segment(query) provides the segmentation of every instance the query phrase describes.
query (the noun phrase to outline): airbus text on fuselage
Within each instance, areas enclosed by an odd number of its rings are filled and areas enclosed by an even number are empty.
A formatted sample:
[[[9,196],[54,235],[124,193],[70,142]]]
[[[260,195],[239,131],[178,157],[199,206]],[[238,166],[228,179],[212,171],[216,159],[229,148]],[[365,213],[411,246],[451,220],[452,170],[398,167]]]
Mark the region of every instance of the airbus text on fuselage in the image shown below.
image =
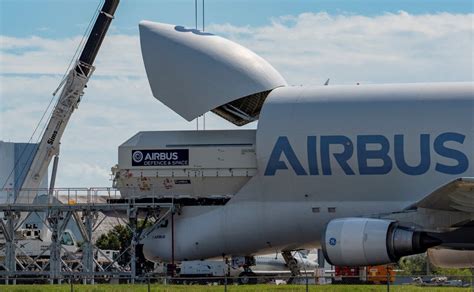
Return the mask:
[[[469,168],[469,161],[467,155],[455,147],[464,143],[465,135],[460,133],[452,132],[446,132],[435,136],[428,134],[420,134],[417,142],[420,150],[418,163],[414,165],[407,162],[405,158],[406,140],[404,134],[397,134],[390,137],[383,135],[357,135],[354,141],[349,137],[342,135],[307,136],[307,168],[303,167],[302,159],[297,157],[287,136],[279,136],[271,153],[264,175],[273,177],[277,172],[291,169],[297,176],[314,175],[332,175],[331,158],[332,155],[345,175],[383,175],[389,173],[395,168],[408,175],[421,175],[425,173],[432,167],[438,172],[452,175],[464,173]],[[357,170],[350,166],[349,162],[356,155]],[[446,164],[438,161],[439,156],[452,161],[452,163]],[[321,161],[318,161],[318,152]],[[393,147],[393,154],[390,152]],[[287,163],[282,158],[286,158]]]

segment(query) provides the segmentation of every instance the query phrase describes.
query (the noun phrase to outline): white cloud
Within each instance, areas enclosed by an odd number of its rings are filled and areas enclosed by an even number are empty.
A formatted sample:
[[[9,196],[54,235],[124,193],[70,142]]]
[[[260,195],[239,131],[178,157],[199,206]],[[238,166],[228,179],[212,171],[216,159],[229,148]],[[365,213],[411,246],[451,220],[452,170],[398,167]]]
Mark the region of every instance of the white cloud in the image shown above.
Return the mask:
[[[330,76],[332,83],[441,81],[467,81],[473,79],[473,14],[456,15],[443,13],[431,15],[410,15],[404,12],[370,17],[351,15],[305,14],[275,18],[270,25],[260,27],[236,26],[229,24],[215,24],[208,26],[208,31],[228,37],[257,52],[272,63],[291,84],[320,85]],[[195,123],[189,123],[152,97],[141,58],[138,35],[108,35],[96,61],[97,70],[89,83],[82,101],[68,125],[61,144],[60,170],[57,181],[57,186],[110,186],[109,175],[110,167],[117,163],[117,147],[137,132],[143,130],[168,130],[195,129]],[[20,38],[0,36],[0,139],[8,141],[27,141],[67,66],[80,38],[50,39],[36,37]],[[234,128],[230,124],[212,114],[207,114],[207,129]]]
[[[371,17],[356,15],[330,15],[326,13],[304,13],[297,16],[276,17],[270,25],[259,27],[238,27],[228,24],[215,24],[208,27],[209,31],[226,36],[254,50],[263,56],[278,69],[291,84],[321,84],[329,76],[335,83],[354,83],[358,81],[376,83],[435,81],[467,81],[473,79],[473,14],[453,14],[445,13],[422,15],[411,15],[405,12],[394,14],[387,14]]]
[[[0,68],[2,73],[15,74],[63,74],[72,58],[74,53],[81,42],[82,37],[78,37],[63,39],[47,39],[34,36],[27,38],[19,38],[4,36],[0,37],[1,61]],[[143,62],[142,63],[138,36],[120,35],[110,35],[105,39],[97,58],[96,66],[102,68],[95,73],[96,76],[144,76]]]
[[[85,187],[83,186],[92,187],[97,187],[96,183],[100,180],[101,184],[99,187],[110,186],[110,183],[106,184],[103,183],[110,180],[110,168],[105,168],[101,166],[101,163],[97,163],[93,161],[89,162],[86,162],[78,156],[74,159],[68,159],[65,161],[61,161],[58,178],[58,182],[62,181],[65,182],[65,181],[70,182],[66,185],[60,184],[56,184],[57,187]]]

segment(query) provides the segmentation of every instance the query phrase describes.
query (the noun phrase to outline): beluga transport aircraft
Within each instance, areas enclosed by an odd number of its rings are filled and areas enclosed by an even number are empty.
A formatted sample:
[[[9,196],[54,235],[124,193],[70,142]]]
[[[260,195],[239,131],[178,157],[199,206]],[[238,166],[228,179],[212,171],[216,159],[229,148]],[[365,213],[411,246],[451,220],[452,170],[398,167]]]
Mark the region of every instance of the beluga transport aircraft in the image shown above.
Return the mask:
[[[181,131],[157,131],[139,132],[119,147],[119,162],[114,171],[114,183],[125,197],[141,197],[170,198],[182,203],[171,224],[167,221],[148,230],[149,236],[142,242],[144,255],[151,261],[190,260],[224,257],[247,260],[257,254],[289,251],[321,247],[329,264],[350,266],[373,265],[395,262],[402,257],[427,251],[432,262],[443,267],[474,267],[474,83],[437,83],[325,86],[308,87],[287,85],[286,81],[268,62],[249,50],[231,41],[209,33],[173,25],[143,21],[139,25],[143,60],[153,95],[188,121],[210,111],[239,126],[258,120],[257,130]]]

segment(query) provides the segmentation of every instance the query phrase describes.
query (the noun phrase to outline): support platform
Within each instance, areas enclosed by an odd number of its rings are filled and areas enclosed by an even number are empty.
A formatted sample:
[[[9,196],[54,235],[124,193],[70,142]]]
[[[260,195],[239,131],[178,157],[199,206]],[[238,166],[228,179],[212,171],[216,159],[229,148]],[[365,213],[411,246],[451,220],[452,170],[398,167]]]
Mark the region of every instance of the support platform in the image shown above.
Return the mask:
[[[0,264],[0,279],[4,280],[6,284],[19,282],[29,278],[36,281],[41,280],[59,284],[63,281],[79,281],[92,284],[96,281],[108,281],[119,278],[123,281],[134,283],[138,277],[144,276],[137,266],[140,249],[140,242],[147,236],[148,232],[143,232],[138,223],[139,217],[156,226],[179,206],[174,201],[124,199],[120,198],[120,194],[117,190],[108,188],[29,190],[31,194],[31,203],[19,203],[7,202],[0,205],[0,238]],[[131,232],[131,242],[129,246],[119,251],[118,255],[112,258],[96,246],[93,238],[106,220],[110,220],[111,216],[116,217],[117,223],[126,226]],[[71,228],[78,231],[83,240],[74,244],[79,246],[67,246],[64,241],[63,236]],[[24,224],[33,216],[41,220],[41,228],[29,230],[31,224]],[[38,235],[36,239],[24,236],[33,232]],[[38,194],[46,194],[41,196],[42,200],[33,199]]]

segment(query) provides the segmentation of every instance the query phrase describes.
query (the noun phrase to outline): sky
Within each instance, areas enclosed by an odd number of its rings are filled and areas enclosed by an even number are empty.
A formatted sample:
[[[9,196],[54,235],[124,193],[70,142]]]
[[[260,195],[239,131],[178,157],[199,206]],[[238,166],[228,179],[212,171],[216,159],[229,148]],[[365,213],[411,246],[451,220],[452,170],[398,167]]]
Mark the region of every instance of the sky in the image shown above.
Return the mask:
[[[271,1],[227,1],[205,0],[204,27],[206,31],[228,38],[249,48],[270,62],[291,85],[321,85],[329,77],[332,84],[473,81],[474,63],[474,12],[472,0],[363,0],[342,1],[338,0],[300,1],[281,0]],[[139,46],[138,23],[142,19],[195,27],[195,1],[143,1],[121,0],[112,25],[96,60],[96,70],[88,85],[78,110],[73,115],[62,139],[59,169],[56,185],[62,187],[84,187],[111,186],[110,168],[117,163],[117,147],[139,131],[196,129],[195,122],[187,122],[153,97],[148,84]],[[29,140],[70,62],[85,30],[101,1],[68,1],[0,0],[0,141],[25,142]],[[206,117],[206,129],[228,129],[236,127],[210,113]],[[202,29],[202,0],[198,0],[198,28]],[[252,123],[246,128],[255,128],[257,123]]]

